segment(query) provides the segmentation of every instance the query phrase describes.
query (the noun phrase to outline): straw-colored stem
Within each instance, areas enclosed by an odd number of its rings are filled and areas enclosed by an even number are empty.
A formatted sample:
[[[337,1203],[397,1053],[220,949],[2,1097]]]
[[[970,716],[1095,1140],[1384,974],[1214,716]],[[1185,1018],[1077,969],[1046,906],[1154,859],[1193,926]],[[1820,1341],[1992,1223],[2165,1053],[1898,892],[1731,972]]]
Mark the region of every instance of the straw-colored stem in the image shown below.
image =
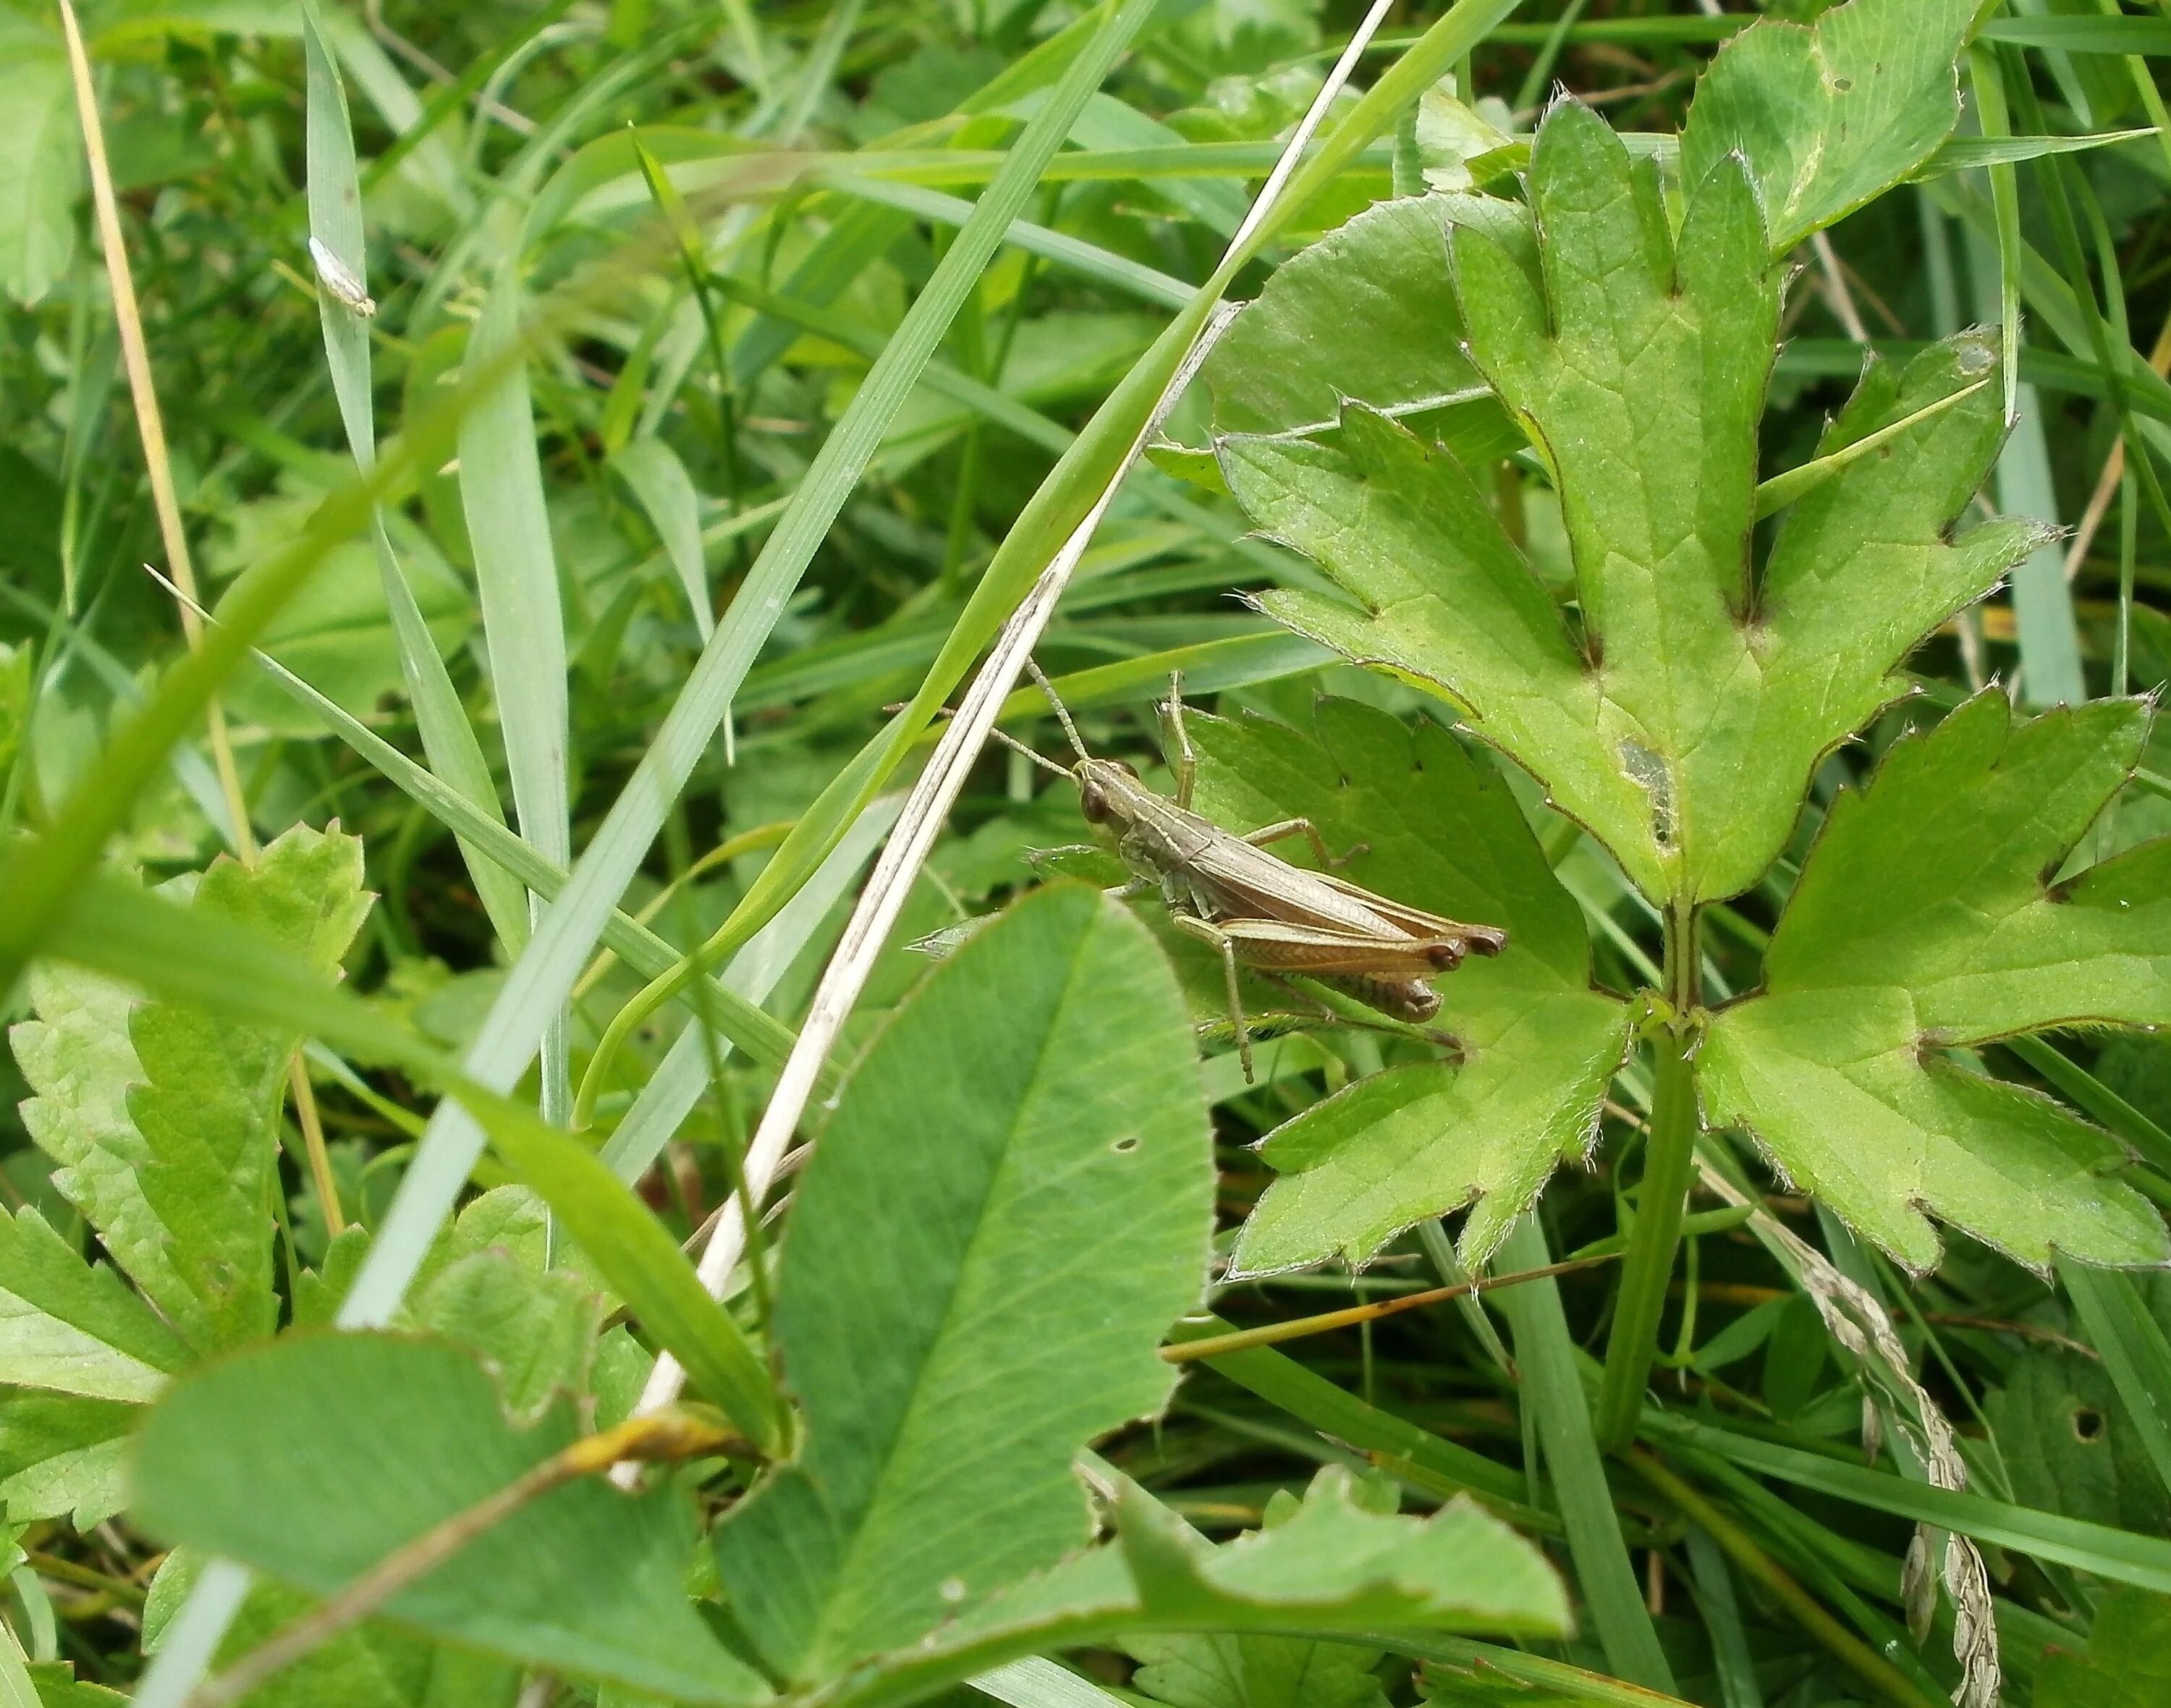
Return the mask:
[[[175,602],[185,641],[192,650],[200,647],[203,631],[198,590],[172,475],[170,458],[120,218],[88,55],[71,0],[59,1],[99,236],[114,303],[116,327],[161,536],[173,581],[185,595]],[[259,851],[222,704],[215,696],[206,705],[207,736],[238,857],[244,866],[254,866]],[[328,1228],[335,1234],[345,1226],[319,1115],[302,1056],[297,1052],[289,1063],[289,1082],[313,1180],[321,1200]]]

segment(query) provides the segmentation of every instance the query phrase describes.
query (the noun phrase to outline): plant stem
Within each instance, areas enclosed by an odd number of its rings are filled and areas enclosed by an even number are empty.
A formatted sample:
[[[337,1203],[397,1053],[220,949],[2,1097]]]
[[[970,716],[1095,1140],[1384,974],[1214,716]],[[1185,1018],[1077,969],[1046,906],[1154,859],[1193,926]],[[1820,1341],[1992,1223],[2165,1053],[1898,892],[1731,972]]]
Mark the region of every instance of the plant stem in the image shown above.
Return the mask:
[[[1688,1017],[1695,1004],[1699,953],[1693,911],[1675,909],[1667,917],[1664,975],[1675,1014],[1654,1032],[1654,1091],[1646,1141],[1645,1164],[1593,1421],[1600,1446],[1609,1453],[1623,1451],[1633,1439],[1681,1230],[1699,1125],[1693,1057],[1694,1034]]]

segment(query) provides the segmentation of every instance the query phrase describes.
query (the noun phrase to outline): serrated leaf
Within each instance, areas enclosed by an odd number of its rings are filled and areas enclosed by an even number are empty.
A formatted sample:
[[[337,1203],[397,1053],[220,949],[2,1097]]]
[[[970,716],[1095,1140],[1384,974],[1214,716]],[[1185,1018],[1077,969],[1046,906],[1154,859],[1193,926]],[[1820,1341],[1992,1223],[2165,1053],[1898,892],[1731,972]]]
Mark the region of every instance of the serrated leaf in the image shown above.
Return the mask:
[[[1896,743],[1869,787],[1836,800],[1766,953],[1765,991],[1714,1017],[1699,1062],[1707,1119],[1748,1129],[1790,1174],[1911,1267],[1929,1269],[1940,1253],[1932,1214],[2037,1266],[2057,1253],[2099,1265],[2160,1264],[2171,1254],[2162,1220],[2144,1197],[2109,1175],[2125,1158],[2120,1143],[2036,1093],[1970,1072],[1942,1055],[1943,1050],[2078,1020],[2154,1025],[2171,1019],[2171,842],[2147,843],[2053,888],[2049,880],[2127,774],[2147,735],[2148,710],[2141,701],[2102,701],[2015,724],[2003,696],[1992,690],[1963,705],[1932,733]]]
[[[288,1059],[300,1033],[225,1022],[193,1007],[136,1000],[112,981],[64,967],[40,965],[29,983],[39,1018],[13,1027],[9,1038],[35,1096],[21,1107],[30,1136],[58,1163],[54,1184],[89,1221],[115,1260],[198,1355],[271,1332],[276,1322],[271,1194],[276,1189],[276,1125]],[[298,824],[265,848],[254,868],[222,857],[198,881],[190,909],[277,941],[322,975],[334,971],[367,909],[358,840]]]
[[[1319,1474],[1300,1507],[1277,1523],[1217,1547],[1207,1544],[1166,1509],[1140,1494],[1128,1496],[1120,1509],[1119,1538],[1143,1606],[1160,1622],[1193,1619],[1205,1626],[1226,1619],[1232,1629],[1271,1623],[1343,1629],[1407,1627],[1542,1632],[1563,1629],[1569,1617],[1564,1588],[1539,1550],[1466,1499],[1460,1497],[1426,1519],[1377,1512],[1355,1499],[1348,1472],[1333,1466]]]
[[[1161,1407],[1174,1378],[1155,1350],[1171,1321],[1198,1303],[1207,1264],[1214,1174],[1191,1030],[1171,974],[1145,929],[1118,905],[1079,885],[1036,889],[935,969],[878,1038],[851,1080],[798,1188],[775,1307],[775,1336],[806,1416],[802,1454],[735,1511],[718,1534],[718,1562],[735,1616],[774,1668],[798,1681],[834,1677],[862,1657],[911,1643],[963,1604],[1081,1547],[1091,1532],[1072,1455],[1089,1438]]]
[[[2171,1597],[2132,1588],[2120,1588],[2101,1604],[2088,1636],[2087,1657],[2058,1647],[2045,1655],[2036,1681],[2035,1708],[2155,1708],[2171,1696]]]
[[[0,1383],[98,1399],[137,1402],[147,1400],[191,1361],[188,1347],[109,1267],[87,1264],[64,1243],[33,1208],[25,1207],[11,1218],[0,1212]]]
[[[474,1350],[499,1384],[507,1410],[517,1424],[532,1422],[555,1398],[581,1393],[600,1321],[599,1301],[586,1284],[571,1274],[534,1269],[501,1249],[469,1252],[445,1265],[411,1292],[407,1313],[416,1324]]]
[[[1541,277],[1494,231],[1459,223],[1450,242],[1471,354],[1555,474],[1574,567],[1579,626],[1572,627],[1457,458],[1362,410],[1346,411],[1337,445],[1232,437],[1221,444],[1229,486],[1263,529],[1319,561],[1363,608],[1296,589],[1264,594],[1263,607],[1297,631],[1450,698],[1477,734],[1510,754],[1602,841],[1653,900],[1705,900],[1738,893],[1756,879],[1784,842],[1814,765],[1903,688],[1893,669],[1936,623],[1986,590],[2036,541],[2026,525],[1983,527],[1954,544],[1945,531],[1980,481],[2003,433],[1988,341],[1966,336],[1924,353],[1899,378],[1873,366],[1820,455],[1972,386],[1976,389],[1817,486],[1788,513],[1760,584],[1747,556],[1756,485],[1757,421],[1777,325],[1778,273],[1768,262],[1754,191],[1737,161],[1722,160],[1690,188],[1678,239],[1672,238],[1654,175],[1586,109],[1562,105],[1541,128],[1529,179]]]
[[[409,1541],[497,1492],[576,1438],[570,1408],[559,1405],[527,1431],[508,1424],[495,1387],[470,1354],[442,1343],[393,1335],[310,1331],[232,1355],[177,1383],[153,1410],[136,1444],[132,1517],[154,1533],[249,1566],[313,1597],[330,1594]],[[769,1698],[765,1685],[718,1645],[687,1602],[682,1578],[694,1537],[683,1497],[666,1485],[635,1498],[586,1479],[534,1498],[383,1604],[387,1620],[512,1659],[698,1704],[749,1705]]]
[[[1509,942],[1497,959],[1471,961],[1434,981],[1443,1005],[1433,1024],[1457,1039],[1464,1060],[1405,1065],[1359,1081],[1269,1134],[1262,1152],[1278,1174],[1239,1236],[1230,1272],[1258,1274],[1342,1256],[1361,1262],[1412,1222],[1475,1203],[1461,1234],[1470,1260],[1488,1255],[1560,1161],[1584,1157],[1595,1137],[1600,1101],[1627,1048],[1627,1012],[1620,1001],[1592,990],[1589,941],[1577,905],[1558,884],[1505,781],[1436,724],[1410,732],[1386,713],[1348,701],[1319,706],[1316,742],[1278,725],[1190,719],[1201,762],[1199,803],[1218,822],[1239,831],[1298,815],[1311,818],[1332,848],[1367,845],[1347,868],[1354,882],[1450,918],[1505,927]]]
[[[1701,78],[1681,142],[1683,180],[1699,183],[1721,158],[1737,151],[1749,162],[1760,194],[1774,253],[1782,253],[1907,177],[1951,133],[1961,111],[1956,65],[1981,7],[1977,0],[1853,0],[1825,12],[1809,27],[1776,19],[1762,19],[1728,41]]]
[[[121,1510],[126,1503],[126,1462],[128,1439],[143,1416],[141,1406],[124,1402],[26,1390],[0,1393],[0,1505],[13,1524],[66,1517],[81,1531],[91,1528]]]
[[[1106,1641],[1118,1632],[1128,1646],[1143,1632],[1368,1634],[1383,1626],[1555,1635],[1570,1622],[1565,1591],[1540,1550],[1461,1497],[1423,1520],[1378,1511],[1354,1493],[1348,1470],[1330,1465],[1280,1522],[1215,1547],[1141,1490],[1127,1490],[1117,1505],[1117,1540],[1084,1552],[973,1607],[920,1645],[883,1657],[827,1698],[837,1708],[872,1708],[910,1700],[1018,1655]]]

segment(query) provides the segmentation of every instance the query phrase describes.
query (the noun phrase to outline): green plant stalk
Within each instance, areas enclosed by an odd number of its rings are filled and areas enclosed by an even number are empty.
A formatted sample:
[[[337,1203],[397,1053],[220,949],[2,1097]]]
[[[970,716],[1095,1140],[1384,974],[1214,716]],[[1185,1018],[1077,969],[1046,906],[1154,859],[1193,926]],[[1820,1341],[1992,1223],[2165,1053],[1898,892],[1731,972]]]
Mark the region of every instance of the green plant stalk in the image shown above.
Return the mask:
[[[1636,1218],[1631,1231],[1593,1423],[1601,1450],[1623,1452],[1633,1439],[1648,1376],[1654,1359],[1668,1286],[1681,1232],[1700,1124],[1694,1064],[1695,1034],[1690,1022],[1698,956],[1695,915],[1688,910],[1669,916],[1664,979],[1675,1004],[1675,1013],[1654,1028],[1654,1087]]]
[[[1639,1450],[1630,1456],[1637,1473],[1712,1539],[1739,1569],[1764,1587],[1803,1629],[1882,1700],[1908,1708],[1939,1708],[1938,1704],[1825,1609],[1711,1501],[1647,1452]]]

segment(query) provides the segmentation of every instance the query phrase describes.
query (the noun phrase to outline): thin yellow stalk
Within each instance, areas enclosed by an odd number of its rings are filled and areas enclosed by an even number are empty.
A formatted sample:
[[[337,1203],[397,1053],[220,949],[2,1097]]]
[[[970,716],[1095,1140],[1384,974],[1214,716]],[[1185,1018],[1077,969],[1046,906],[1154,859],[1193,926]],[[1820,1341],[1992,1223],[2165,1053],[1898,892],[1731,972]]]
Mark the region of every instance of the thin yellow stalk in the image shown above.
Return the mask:
[[[202,630],[197,586],[172,476],[170,459],[121,227],[88,55],[71,0],[58,0],[84,142],[94,203],[113,300],[117,329],[162,540],[173,581],[185,596],[176,602],[183,631],[191,650],[201,645]],[[330,1232],[336,1235],[345,1226],[317,1108],[299,1052],[289,1062],[288,1077],[309,1166]],[[215,770],[228,809],[236,853],[245,867],[255,864],[258,849],[221,703],[215,696],[206,705],[207,734]]]

